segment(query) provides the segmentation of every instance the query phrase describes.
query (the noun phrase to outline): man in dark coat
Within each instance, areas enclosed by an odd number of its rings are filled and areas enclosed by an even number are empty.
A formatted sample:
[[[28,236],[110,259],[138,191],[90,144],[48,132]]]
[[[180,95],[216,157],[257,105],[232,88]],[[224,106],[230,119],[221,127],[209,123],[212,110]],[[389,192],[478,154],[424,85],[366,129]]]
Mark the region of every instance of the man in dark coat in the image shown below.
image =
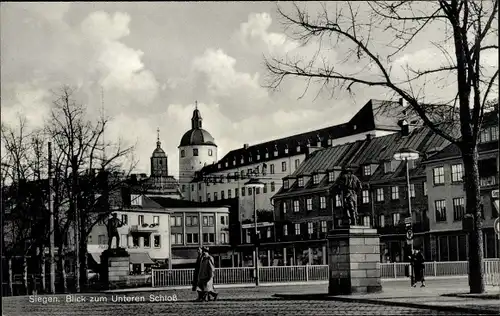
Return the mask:
[[[198,292],[198,296],[197,301],[202,301],[203,299],[203,295],[202,291],[198,287],[199,272],[203,255],[202,249],[200,246],[197,250],[198,254],[195,266],[192,282],[192,291],[196,291]]]
[[[421,287],[425,287],[424,271],[425,267],[425,259],[422,253],[419,249],[417,249],[412,256],[414,275],[413,283],[412,286],[415,287],[417,282],[421,282]]]

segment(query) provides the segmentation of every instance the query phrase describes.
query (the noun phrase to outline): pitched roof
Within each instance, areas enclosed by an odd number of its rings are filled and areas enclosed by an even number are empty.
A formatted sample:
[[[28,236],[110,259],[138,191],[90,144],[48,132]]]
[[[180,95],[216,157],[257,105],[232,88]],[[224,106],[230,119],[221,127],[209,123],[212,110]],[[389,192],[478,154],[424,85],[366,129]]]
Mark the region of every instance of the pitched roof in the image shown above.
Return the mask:
[[[157,203],[162,207],[169,208],[212,208],[229,207],[234,202],[228,201],[220,201],[220,204],[216,203],[210,203],[200,202],[185,200],[176,199],[164,197],[151,196],[150,198]]]
[[[306,145],[316,146],[320,140],[322,147],[327,147],[329,139],[336,139],[348,136],[376,130],[398,131],[399,127],[396,123],[401,116],[401,107],[398,102],[378,100],[370,100],[346,123],[345,123],[269,141],[254,145],[233,150],[228,153],[216,163],[203,167],[198,174],[208,174],[212,173],[244,166],[290,156],[305,152]],[[269,153],[269,157],[265,159],[265,153]],[[272,154],[277,150],[278,156]],[[258,154],[260,155],[259,160],[256,159]],[[297,151],[297,147],[300,147],[300,152]],[[242,157],[244,159],[242,164],[241,162]],[[288,153],[284,150],[288,148]]]
[[[325,149],[316,152],[303,162],[298,169],[292,176],[297,177],[317,172],[331,170],[335,167],[340,167],[349,166],[355,168],[354,173],[358,175],[362,182],[388,182],[405,176],[405,167],[403,163],[396,164],[396,169],[392,172],[386,173],[384,169],[383,162],[388,161],[394,161],[393,156],[397,151],[403,148],[413,148],[425,154],[429,148],[447,145],[447,141],[434,133],[428,127],[422,127],[414,130],[409,136],[402,136],[400,132],[388,135],[340,145]],[[301,187],[295,183],[288,189],[281,188],[273,198],[277,198],[286,196],[290,194],[313,193],[316,191],[323,191],[330,188],[334,183],[328,182],[325,176],[319,184],[312,186],[310,180]],[[421,164],[417,163],[415,168],[411,168],[410,175],[412,177],[421,176],[425,175],[425,167]],[[361,173],[363,165],[373,165],[377,165],[377,167],[369,176],[365,176]]]

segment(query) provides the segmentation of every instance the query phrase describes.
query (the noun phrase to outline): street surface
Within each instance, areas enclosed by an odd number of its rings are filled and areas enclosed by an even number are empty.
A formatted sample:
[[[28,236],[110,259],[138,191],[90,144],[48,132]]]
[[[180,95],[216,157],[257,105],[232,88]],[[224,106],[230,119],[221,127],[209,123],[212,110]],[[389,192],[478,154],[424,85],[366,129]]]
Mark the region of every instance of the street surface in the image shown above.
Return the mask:
[[[289,285],[252,288],[223,288],[219,289],[220,299],[215,302],[194,303],[195,293],[188,290],[170,290],[147,292],[94,294],[72,295],[68,297],[64,295],[29,297],[8,297],[3,299],[3,315],[7,316],[22,315],[58,316],[69,315],[118,315],[122,316],[131,315],[137,316],[150,315],[264,315],[409,315],[464,315],[459,312],[441,312],[428,308],[414,308],[364,303],[346,302],[327,300],[291,300],[274,298],[273,294],[280,293],[297,294],[326,293],[327,285]],[[416,288],[412,290],[415,295],[414,303],[428,299],[431,294],[432,281],[427,288]],[[407,288],[407,284],[403,282],[384,282],[384,287],[389,295],[399,288]],[[454,280],[443,282],[445,287],[460,288],[464,280]]]

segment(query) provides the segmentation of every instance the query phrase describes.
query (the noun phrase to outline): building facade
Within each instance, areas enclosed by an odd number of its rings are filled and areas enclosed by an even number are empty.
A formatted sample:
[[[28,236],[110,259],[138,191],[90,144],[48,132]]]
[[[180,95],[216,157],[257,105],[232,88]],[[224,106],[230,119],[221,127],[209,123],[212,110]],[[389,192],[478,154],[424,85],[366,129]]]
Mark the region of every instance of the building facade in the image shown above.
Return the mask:
[[[170,222],[171,233],[170,237],[172,246],[172,264],[173,268],[191,267],[195,264],[197,257],[197,248],[203,246],[209,247],[211,255],[214,257],[216,266],[233,266],[234,262],[233,254],[230,252],[231,246],[230,233],[229,206],[219,206],[205,205],[200,203],[159,197],[152,197],[152,200],[162,207],[166,209],[171,213]]]
[[[294,174],[283,179],[283,186],[273,198],[275,208],[276,228],[276,244],[270,243],[269,246],[278,250],[277,256],[282,259],[284,264],[316,264],[326,262],[326,235],[329,230],[340,226],[343,218],[341,197],[335,187],[335,182],[343,167],[350,167],[354,169],[354,174],[361,180],[363,187],[358,196],[358,224],[377,228],[381,236],[381,262],[403,261],[406,245],[405,241],[404,218],[411,216],[408,212],[408,194],[405,176],[405,164],[394,160],[393,156],[396,151],[402,148],[413,148],[421,152],[433,153],[446,142],[426,128],[419,128],[406,134],[398,133],[375,138],[369,137],[365,139],[317,151],[310,158],[306,160]],[[416,233],[415,244],[425,250],[425,232],[428,226],[427,211],[427,199],[425,191],[425,173],[420,160],[409,164],[413,228]]]
[[[153,264],[166,264],[171,257],[170,228],[170,216],[169,212],[155,204],[150,202],[148,198],[144,196],[134,198],[132,205],[115,210],[118,219],[122,221],[123,226],[118,228],[118,232],[120,237],[120,247],[125,248],[130,255],[130,271],[134,274],[144,274]],[[100,256],[104,250],[108,249],[108,240],[106,224],[108,220],[104,220],[97,223],[92,229],[87,240],[87,249],[89,254],[93,261],[90,266],[95,268],[100,262]],[[113,239],[112,248],[116,247],[116,239]]]
[[[369,134],[376,137],[393,133],[399,130],[398,120],[402,118],[404,109],[400,103],[387,101],[370,100],[349,122],[305,133],[250,146],[246,143],[242,148],[232,150],[221,159],[201,168],[187,188],[189,192],[190,200],[202,202],[227,199],[238,197],[240,202],[240,221],[253,220],[253,213],[254,201],[256,209],[273,212],[274,207],[270,200],[281,188],[283,178],[294,173],[308,156],[318,149],[331,147],[336,145],[363,139]],[[243,186],[251,176],[258,176],[265,186],[261,189],[256,190],[254,200],[253,192]]]
[[[468,259],[468,235],[463,230],[462,219],[466,212],[465,208],[466,202],[463,179],[464,169],[460,151],[456,145],[449,145],[441,152],[426,161],[426,176],[428,185],[430,230],[431,250],[430,259],[438,261],[460,261]],[[499,258],[498,241],[494,232],[493,223],[498,216],[498,193],[495,199],[494,192],[499,187],[499,155],[498,146],[499,136],[497,112],[485,113],[482,130],[479,137],[478,152],[478,164],[480,180],[480,189],[483,218],[483,245],[485,258]]]

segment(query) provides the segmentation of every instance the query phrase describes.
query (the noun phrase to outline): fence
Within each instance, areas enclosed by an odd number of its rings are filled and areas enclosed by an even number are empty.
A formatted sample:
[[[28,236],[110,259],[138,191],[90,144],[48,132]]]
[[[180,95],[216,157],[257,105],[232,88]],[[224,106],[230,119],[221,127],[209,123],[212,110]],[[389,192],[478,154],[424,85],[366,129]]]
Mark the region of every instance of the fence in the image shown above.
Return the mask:
[[[259,282],[266,283],[298,282],[319,281],[327,281],[329,277],[329,269],[328,265],[307,265],[303,266],[264,266],[259,268]],[[152,269],[152,286],[157,287],[180,286],[190,286],[193,276],[194,269]],[[255,268],[251,267],[239,267],[235,268],[219,268],[215,269],[214,284],[251,284],[255,282],[254,275]],[[464,261],[456,261],[454,262],[429,262],[425,263],[425,275],[430,277],[466,276],[468,273],[468,262]],[[409,263],[380,263],[381,279],[396,279],[405,278],[405,267]],[[490,260],[483,261],[483,263],[486,285],[500,285],[500,260]]]

